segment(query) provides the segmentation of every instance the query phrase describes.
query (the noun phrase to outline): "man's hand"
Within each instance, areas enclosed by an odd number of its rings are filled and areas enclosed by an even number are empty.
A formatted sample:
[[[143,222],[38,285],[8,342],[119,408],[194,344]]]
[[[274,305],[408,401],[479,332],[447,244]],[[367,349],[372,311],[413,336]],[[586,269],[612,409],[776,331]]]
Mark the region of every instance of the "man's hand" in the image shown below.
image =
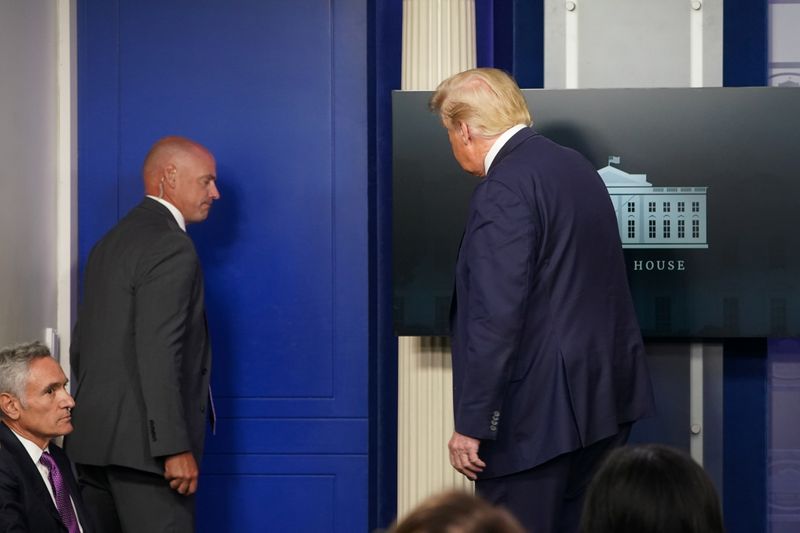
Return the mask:
[[[192,452],[184,452],[178,454],[166,457],[164,465],[165,469],[164,476],[169,482],[170,487],[183,495],[190,495],[196,492],[198,483],[199,469]]]
[[[470,479],[473,480],[477,479],[477,474],[483,470],[486,465],[478,456],[478,452],[480,441],[471,437],[454,432],[448,444],[450,460],[451,465],[458,471]]]

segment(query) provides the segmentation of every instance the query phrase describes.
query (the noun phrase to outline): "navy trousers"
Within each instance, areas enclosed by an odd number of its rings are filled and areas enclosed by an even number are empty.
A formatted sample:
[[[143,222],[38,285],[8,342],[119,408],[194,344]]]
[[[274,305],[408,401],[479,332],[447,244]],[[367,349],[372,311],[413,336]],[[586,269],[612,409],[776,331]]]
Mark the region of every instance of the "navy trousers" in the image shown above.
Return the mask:
[[[491,503],[508,509],[530,533],[577,533],[587,487],[599,465],[611,450],[626,443],[630,434],[632,424],[624,424],[617,434],[580,449],[561,455],[531,469],[500,477],[476,481],[476,490],[479,496]]]

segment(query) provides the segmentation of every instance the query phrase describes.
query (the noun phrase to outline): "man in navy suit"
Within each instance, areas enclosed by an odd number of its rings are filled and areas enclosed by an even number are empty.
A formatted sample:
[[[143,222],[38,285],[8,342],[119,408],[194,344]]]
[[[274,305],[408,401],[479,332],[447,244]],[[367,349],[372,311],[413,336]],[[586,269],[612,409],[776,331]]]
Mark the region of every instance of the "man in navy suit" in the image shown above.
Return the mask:
[[[431,109],[442,117],[456,160],[467,172],[484,178],[474,190],[456,267],[455,295],[451,318],[455,431],[449,443],[451,465],[476,483],[477,492],[492,503],[504,505],[532,532],[577,532],[586,484],[607,451],[626,442],[633,422],[654,412],[652,391],[642,341],[629,290],[615,213],[605,186],[592,165],[577,152],[554,143],[531,129],[531,118],[521,91],[510,77],[497,69],[475,69],[458,74],[442,82],[431,100]]]
[[[91,529],[69,461],[64,453],[51,439],[72,432],[71,411],[75,403],[66,388],[67,380],[61,367],[50,355],[49,349],[38,341],[0,349],[0,411],[2,418],[0,425],[0,531],[48,533],[88,533]]]

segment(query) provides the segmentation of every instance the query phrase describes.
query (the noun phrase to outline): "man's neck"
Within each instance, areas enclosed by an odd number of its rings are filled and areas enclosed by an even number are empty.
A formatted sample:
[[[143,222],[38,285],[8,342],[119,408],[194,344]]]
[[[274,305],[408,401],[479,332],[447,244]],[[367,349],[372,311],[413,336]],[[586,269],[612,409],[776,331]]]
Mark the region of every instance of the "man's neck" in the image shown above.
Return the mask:
[[[6,420],[1,421],[5,424],[20,441],[31,454],[34,449],[38,449],[39,451],[47,449],[49,445],[49,439],[45,439],[37,438],[29,432],[20,427],[12,421]]]
[[[519,131],[528,126],[523,124],[519,124],[510,128],[495,138],[490,140],[491,144],[489,149],[486,154],[484,160],[484,170],[485,174],[488,174],[490,168],[495,158],[505,144]]]
[[[158,202],[163,205],[169,210],[173,217],[184,232],[186,231],[186,225],[185,218],[175,205],[166,199],[151,195],[146,196]]]

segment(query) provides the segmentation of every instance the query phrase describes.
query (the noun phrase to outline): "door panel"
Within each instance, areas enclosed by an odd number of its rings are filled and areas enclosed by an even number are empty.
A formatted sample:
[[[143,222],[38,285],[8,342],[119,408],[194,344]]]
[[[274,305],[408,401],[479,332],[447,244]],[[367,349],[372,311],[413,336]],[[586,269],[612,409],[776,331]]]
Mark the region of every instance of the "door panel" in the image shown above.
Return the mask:
[[[208,315],[214,354],[212,380],[219,419],[217,435],[208,438],[198,503],[200,531],[237,531],[286,530],[281,524],[292,524],[295,531],[354,531],[367,529],[367,258],[367,131],[366,2],[224,0],[182,1],[87,0],[79,3],[79,130],[80,254],[82,266],[93,243],[142,198],[141,163],[151,143],[167,134],[186,135],[208,146],[216,154],[221,198],[204,224],[189,227],[205,269]]]

